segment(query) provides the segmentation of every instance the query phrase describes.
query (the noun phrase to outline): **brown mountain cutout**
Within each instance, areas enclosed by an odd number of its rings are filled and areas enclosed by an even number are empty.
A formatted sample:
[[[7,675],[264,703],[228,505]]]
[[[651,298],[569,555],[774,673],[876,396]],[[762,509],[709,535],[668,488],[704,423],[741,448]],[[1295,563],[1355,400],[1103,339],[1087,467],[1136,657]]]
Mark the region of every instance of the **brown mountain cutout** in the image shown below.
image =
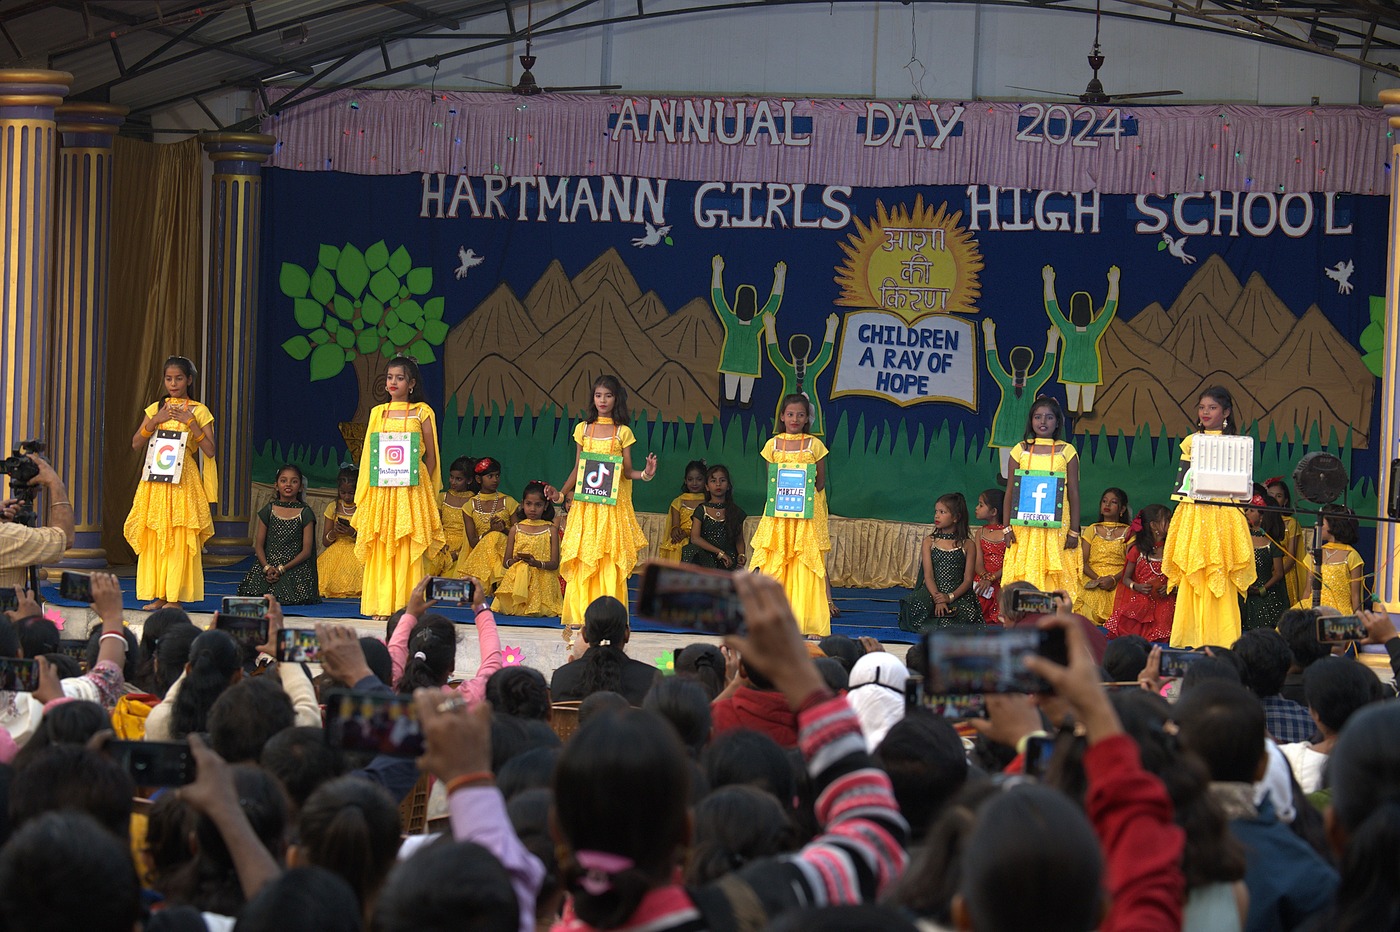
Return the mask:
[[[1172,320],[1165,309],[1158,302],[1153,302],[1127,322],[1131,327],[1144,337],[1155,343],[1159,343],[1166,338],[1170,332]]]
[[[1168,389],[1157,377],[1147,370],[1136,368],[1123,373],[1111,384],[1101,391],[1095,402],[1096,419],[1086,423],[1081,418],[1080,425],[1085,429],[1096,433],[1101,427],[1110,436],[1120,433],[1131,438],[1144,425],[1156,437],[1164,424],[1170,436],[1183,436],[1193,429],[1191,421],[1185,418]]]
[[[1272,354],[1298,321],[1267,284],[1259,272],[1252,273],[1237,299],[1225,315],[1228,322],[1241,334],[1248,334],[1254,347],[1267,356]]]
[[[609,248],[570,281],[580,298],[586,300],[604,283],[609,283],[622,298],[625,304],[630,305],[641,297],[641,291],[625,262],[615,248]]]
[[[550,391],[550,399],[577,415],[586,411],[591,401],[592,385],[600,375],[609,374],[617,376],[629,393],[629,407],[635,409],[643,407],[632,400],[637,397],[638,385],[621,371],[608,359],[596,353],[589,352],[582,355],[570,363],[570,368],[562,371]]]
[[[630,310],[644,329],[649,328],[667,319],[669,315],[667,309],[654,291],[648,291],[641,298],[629,305]]]
[[[1136,368],[1141,368],[1153,374],[1161,383],[1169,385],[1187,379],[1193,379],[1198,375],[1191,368],[1175,357],[1164,352],[1161,346],[1141,335],[1128,324],[1115,320],[1110,325],[1100,345],[1101,357],[1103,361],[1103,377],[1105,384],[1109,383],[1120,373]]]
[[[453,386],[458,386],[468,380],[484,354],[495,354],[503,360],[510,360],[538,337],[539,333],[526,311],[507,284],[502,283],[466,318],[450,330],[443,347],[444,373],[450,399]],[[458,414],[466,413],[469,395],[458,390]],[[476,396],[477,407],[489,410],[490,397]],[[523,402],[517,401],[517,409]]]
[[[512,402],[514,413],[521,414],[527,409],[537,411],[549,402],[549,396],[537,383],[510,361],[494,353],[478,359],[458,384],[449,388],[449,397],[455,392],[459,416],[468,413],[469,402],[474,404],[475,409],[472,413],[492,413],[493,403],[502,413]]]
[[[693,399],[703,396],[704,389],[693,372],[676,360],[669,360],[636,390],[638,398],[643,400],[648,410],[675,412],[685,411],[684,419],[692,423],[698,416],[710,421],[720,416],[715,393],[705,396],[709,402],[708,406],[694,406]]]
[[[1304,387],[1295,390],[1277,404],[1273,410],[1274,433],[1282,439],[1293,439],[1295,426],[1301,430],[1304,441],[1308,439],[1311,425],[1315,420],[1319,425],[1320,439],[1325,443],[1329,441],[1331,432],[1335,429],[1338,441],[1345,441],[1347,437],[1347,425],[1352,424],[1352,445],[1358,448],[1366,448],[1369,443],[1369,418],[1366,422],[1346,421],[1318,388]]]
[[[1190,278],[1168,310],[1168,314],[1174,321],[1179,319],[1188,307],[1199,297],[1204,297],[1209,305],[1222,313],[1234,304],[1242,290],[1237,278],[1219,254],[1212,254]]]
[[[723,342],[723,331],[710,304],[704,299],[696,298],[686,304],[677,312],[659,323],[648,328],[648,332],[669,359],[687,360],[717,358]]]
[[[610,281],[603,281],[570,315],[543,334],[527,351],[533,372],[544,381],[559,380],[581,354],[593,352],[610,361],[612,367],[609,371],[619,375],[651,374],[665,362],[665,356],[642,328]]]
[[[1172,332],[1162,344],[1161,348],[1197,372],[1219,369],[1229,369],[1242,372],[1251,370],[1263,360],[1263,356],[1251,346],[1248,340],[1231,326],[1203,294],[1197,294],[1175,320]]]
[[[1374,395],[1374,381],[1364,366],[1359,351],[1346,342],[1314,304],[1305,314],[1275,351],[1276,372],[1254,371],[1245,376],[1246,384],[1257,385],[1256,392],[1261,401],[1271,407],[1280,404],[1300,387],[1316,389],[1342,423],[1336,425],[1340,437],[1349,424],[1357,435],[1364,436],[1369,432],[1371,406]],[[1320,428],[1325,439],[1329,426],[1329,421],[1322,421]]]
[[[559,261],[555,259],[551,261],[545,271],[526,295],[524,305],[538,330],[543,332],[558,323],[580,302],[578,295]]]

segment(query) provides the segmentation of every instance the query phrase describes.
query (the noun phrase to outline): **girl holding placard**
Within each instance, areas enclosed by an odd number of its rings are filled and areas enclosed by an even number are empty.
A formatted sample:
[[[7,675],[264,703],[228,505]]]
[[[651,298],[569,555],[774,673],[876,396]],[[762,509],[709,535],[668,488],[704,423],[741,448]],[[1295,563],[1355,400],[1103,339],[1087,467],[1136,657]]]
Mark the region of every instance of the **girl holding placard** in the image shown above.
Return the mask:
[[[212,415],[206,406],[188,396],[197,374],[193,362],[182,356],[169,356],[162,369],[166,400],[146,406],[144,419],[132,439],[133,450],[148,449],[147,464],[124,526],[124,536],[137,555],[137,598],[154,600],[142,607],[148,611],[204,599],[204,584],[201,555],[202,545],[214,534],[210,503],[217,501],[218,485]],[[203,453],[202,471],[196,464],[194,452]],[[179,464],[178,478],[172,471]]]
[[[567,496],[574,499],[559,552],[560,574],[566,581],[562,617],[563,624],[572,628],[582,627],[587,606],[600,596],[610,596],[627,605],[626,582],[647,542],[637,521],[632,502],[632,480],[651,481],[658,465],[655,454],[647,454],[644,470],[632,469],[631,448],[637,441],[628,424],[627,392],[615,375],[602,375],[595,380],[587,418],[572,432],[576,443],[576,465],[560,489],[547,487],[547,497],[556,504],[562,504]]]
[[[1052,397],[1040,396],[1031,407],[1022,441],[1014,446],[1009,455],[1016,468],[1008,476],[1003,508],[1010,526],[1004,538],[1008,543],[1001,582],[1026,581],[1044,592],[1064,591],[1072,602],[1079,597],[1082,584],[1082,555],[1080,550],[1079,465],[1076,448],[1062,439],[1064,418],[1059,403]]]
[[[825,554],[831,548],[825,490],[827,449],[821,440],[806,432],[811,418],[811,402],[802,394],[787,394],[781,401],[779,433],[768,441],[761,454],[769,465],[769,489],[765,511],[751,541],[751,567],[781,582],[805,636],[824,637],[831,633]]]
[[[407,604],[414,585],[424,574],[425,560],[434,558],[445,545],[436,492],[441,486],[437,431],[434,412],[424,399],[417,362],[401,355],[388,362],[384,384],[390,401],[371,410],[356,491],[356,511],[350,522],[357,534],[355,552],[366,568],[361,599],[362,613],[382,619]]]

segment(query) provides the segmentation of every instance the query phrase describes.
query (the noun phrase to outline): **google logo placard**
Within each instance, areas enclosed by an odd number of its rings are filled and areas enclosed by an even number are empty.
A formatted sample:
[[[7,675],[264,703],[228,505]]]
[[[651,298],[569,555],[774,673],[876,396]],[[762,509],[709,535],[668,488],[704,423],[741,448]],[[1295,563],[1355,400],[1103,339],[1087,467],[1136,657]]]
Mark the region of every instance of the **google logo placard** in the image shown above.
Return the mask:
[[[158,447],[155,452],[155,465],[163,471],[167,471],[173,468],[177,461],[178,453],[178,447],[174,444],[167,443]]]

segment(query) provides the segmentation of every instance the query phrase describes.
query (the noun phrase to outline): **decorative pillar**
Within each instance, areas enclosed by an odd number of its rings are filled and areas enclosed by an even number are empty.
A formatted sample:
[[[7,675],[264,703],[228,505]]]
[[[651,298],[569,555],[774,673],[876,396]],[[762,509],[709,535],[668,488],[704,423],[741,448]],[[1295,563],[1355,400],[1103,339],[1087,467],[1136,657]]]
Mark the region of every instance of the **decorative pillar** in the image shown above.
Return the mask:
[[[257,301],[261,203],[261,167],[275,148],[275,136],[246,133],[207,133],[199,137],[214,166],[212,187],[206,370],[201,397],[215,417],[220,499],[213,509],[214,535],[206,546],[206,563],[219,566],[237,562],[252,552],[252,540],[248,535],[251,512],[252,421],[254,390],[254,353],[257,335]]]
[[[75,541],[63,560],[64,566],[105,567],[106,551],[101,547],[103,451],[105,408],[104,395],[109,286],[113,140],[129,109],[106,103],[72,102],[57,108],[57,129],[61,137],[55,219],[57,247],[51,345],[48,441],[51,462],[69,490],[75,517]]]
[[[1384,359],[1379,393],[1382,406],[1378,447],[1380,463],[1379,486],[1379,501],[1382,514],[1388,514],[1388,500],[1393,471],[1392,462],[1400,456],[1400,305],[1400,171],[1390,171],[1389,231],[1387,255],[1386,304],[1384,323]],[[1374,592],[1392,611],[1400,607],[1400,567],[1396,566],[1397,548],[1400,544],[1400,527],[1390,523],[1379,523],[1377,527]],[[1391,89],[1380,92],[1392,137],[1391,165],[1400,165],[1400,102],[1400,90]]]
[[[42,70],[0,70],[0,229],[3,240],[0,281],[0,457],[7,456],[21,441],[45,438],[49,376],[48,308],[53,246],[52,228],[56,132],[55,110],[69,90],[73,76],[65,72]]]

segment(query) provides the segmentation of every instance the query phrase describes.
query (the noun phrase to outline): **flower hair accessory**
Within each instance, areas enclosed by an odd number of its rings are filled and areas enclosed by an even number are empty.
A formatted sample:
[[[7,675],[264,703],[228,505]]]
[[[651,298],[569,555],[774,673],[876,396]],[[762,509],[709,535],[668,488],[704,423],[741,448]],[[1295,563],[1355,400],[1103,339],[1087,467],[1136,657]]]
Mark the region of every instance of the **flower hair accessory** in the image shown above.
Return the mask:
[[[574,860],[585,872],[579,879],[579,883],[590,895],[600,896],[612,890],[612,876],[635,867],[633,861],[623,856],[607,852],[588,850],[575,851]]]
[[[1134,518],[1134,519],[1129,526],[1128,535],[1135,535],[1141,531],[1144,525],[1143,518],[1143,513],[1140,511]]]
[[[481,459],[476,462],[473,468],[474,472],[478,475],[485,475],[492,472],[497,472],[501,470],[500,463],[493,458],[488,456]]]
[[[1264,497],[1256,493],[1252,497],[1249,502],[1249,505],[1256,507],[1264,507],[1266,504]]]
[[[1264,485],[1267,489],[1270,486],[1277,484],[1284,484],[1284,480],[1282,476],[1274,476],[1276,477],[1271,477],[1265,480]]]

